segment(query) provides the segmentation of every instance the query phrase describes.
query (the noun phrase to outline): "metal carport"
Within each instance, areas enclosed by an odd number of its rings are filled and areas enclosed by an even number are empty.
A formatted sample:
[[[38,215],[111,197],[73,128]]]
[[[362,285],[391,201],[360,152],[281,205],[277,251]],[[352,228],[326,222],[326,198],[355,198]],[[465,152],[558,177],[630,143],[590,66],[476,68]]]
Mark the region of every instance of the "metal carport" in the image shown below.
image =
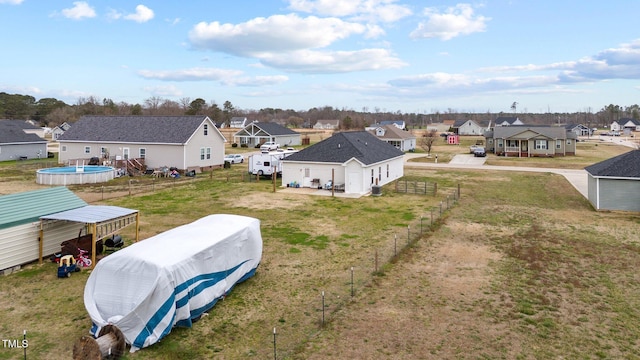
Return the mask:
[[[86,206],[40,217],[40,228],[39,263],[42,264],[43,256],[44,230],[47,224],[58,221],[66,221],[84,223],[92,235],[92,268],[96,265],[96,242],[111,235],[124,228],[135,223],[135,241],[139,241],[139,214],[138,210],[129,209],[116,206],[88,205]]]

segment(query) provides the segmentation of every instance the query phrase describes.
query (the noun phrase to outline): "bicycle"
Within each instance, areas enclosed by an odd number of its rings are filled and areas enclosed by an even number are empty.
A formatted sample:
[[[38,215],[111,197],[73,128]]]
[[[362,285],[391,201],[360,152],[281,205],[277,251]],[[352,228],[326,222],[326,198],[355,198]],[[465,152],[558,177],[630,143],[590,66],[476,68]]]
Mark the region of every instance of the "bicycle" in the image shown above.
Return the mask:
[[[79,252],[79,254],[77,257],[76,261],[79,266],[84,267],[91,267],[92,263],[92,260],[88,257],[85,255],[89,252],[88,251],[78,248]]]

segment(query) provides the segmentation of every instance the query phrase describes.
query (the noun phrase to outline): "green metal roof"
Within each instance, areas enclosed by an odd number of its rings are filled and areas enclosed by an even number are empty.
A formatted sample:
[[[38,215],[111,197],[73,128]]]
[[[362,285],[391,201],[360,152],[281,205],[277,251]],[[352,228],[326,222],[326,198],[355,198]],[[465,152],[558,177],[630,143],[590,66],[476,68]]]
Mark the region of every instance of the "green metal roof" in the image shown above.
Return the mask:
[[[78,197],[66,187],[54,187],[45,189],[0,196],[0,229],[7,228],[31,222],[39,222],[41,216],[49,215],[59,212],[87,206],[87,203]]]

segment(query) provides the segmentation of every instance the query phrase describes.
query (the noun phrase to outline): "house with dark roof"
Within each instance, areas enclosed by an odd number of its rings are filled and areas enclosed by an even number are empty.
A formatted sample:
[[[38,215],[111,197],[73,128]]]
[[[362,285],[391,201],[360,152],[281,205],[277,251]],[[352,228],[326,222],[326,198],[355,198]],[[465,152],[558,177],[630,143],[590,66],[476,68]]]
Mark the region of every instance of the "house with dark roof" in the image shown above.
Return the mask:
[[[234,134],[233,139],[234,143],[241,144],[241,145],[246,144],[247,147],[258,147],[262,144],[269,141],[278,143],[282,147],[301,145],[301,134],[279,124],[271,122],[253,122]]]
[[[2,120],[0,123],[0,161],[45,158],[47,157],[47,141],[35,134],[25,132],[22,125],[23,121],[18,122],[11,120]]]
[[[496,127],[491,131],[487,131],[484,136],[486,140],[487,149],[497,155],[516,157],[549,157],[575,155],[576,149],[577,135],[572,132],[567,132],[564,127],[552,126],[518,126],[502,126]]]
[[[135,159],[145,164],[147,168],[174,167],[180,170],[204,170],[222,166],[224,162],[226,140],[209,117],[201,115],[194,116],[83,116],[58,139],[60,145],[59,162],[65,164],[76,164],[79,160],[87,163],[90,158],[97,157],[109,162]]]
[[[593,134],[593,130],[590,128],[582,124],[567,124],[564,126],[566,130],[570,132],[574,132],[577,136],[588,136]]]
[[[55,141],[70,128],[70,124],[66,123],[68,122],[63,122],[63,123],[55,127],[51,130],[52,138]]]
[[[245,117],[233,117],[230,119],[229,126],[231,128],[243,128],[246,126],[247,122],[247,118]]]
[[[293,183],[299,184],[303,187],[312,187],[316,184],[324,184],[330,180],[336,185],[343,184],[345,193],[350,194],[369,194],[375,184],[381,186],[403,177],[403,162],[404,152],[386,142],[381,140],[368,131],[356,131],[354,132],[339,132],[326,139],[288,156],[282,162],[282,186]]]
[[[585,168],[588,175],[588,199],[596,210],[609,210],[640,211],[640,150],[633,150],[628,152],[592,165]]]
[[[495,121],[495,125],[496,127],[507,126],[520,125],[524,125],[524,123],[516,117],[497,117]]]
[[[402,130],[393,125],[387,125],[378,127],[369,131],[380,139],[392,145],[403,152],[415,150],[416,146],[416,136],[408,131]]]
[[[612,122],[610,128],[611,131],[630,131],[628,132],[636,131],[640,131],[640,120],[631,118],[623,118]]]
[[[474,120],[468,119],[470,120],[456,120],[452,127],[454,133],[465,136],[470,135],[483,135],[486,129],[486,128],[482,126]]]

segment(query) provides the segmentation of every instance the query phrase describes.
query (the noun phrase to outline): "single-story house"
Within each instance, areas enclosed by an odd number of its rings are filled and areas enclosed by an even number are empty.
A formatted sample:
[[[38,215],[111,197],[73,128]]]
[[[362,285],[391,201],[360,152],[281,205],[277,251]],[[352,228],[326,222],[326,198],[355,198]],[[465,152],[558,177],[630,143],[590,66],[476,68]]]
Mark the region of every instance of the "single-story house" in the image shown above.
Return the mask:
[[[282,162],[282,186],[293,183],[299,184],[303,187],[311,187],[326,183],[331,179],[335,185],[343,184],[345,194],[365,194],[370,193],[374,185],[382,186],[402,177],[404,169],[403,162],[404,153],[395,147],[381,140],[368,131],[357,131],[353,132],[339,132],[330,137],[288,156]]]
[[[495,125],[496,127],[507,126],[520,125],[524,125],[524,123],[516,117],[498,117],[495,121]]]
[[[577,136],[574,132],[567,132],[564,127],[552,126],[520,126],[501,126],[485,133],[486,146],[489,151],[499,155],[521,157],[558,156],[575,155]]]
[[[404,152],[411,151],[415,150],[416,146],[416,136],[408,131],[402,130],[392,125],[384,125],[376,128],[370,132],[380,139],[392,145],[398,149]]]
[[[314,129],[331,130],[339,129],[340,120],[336,119],[334,120],[317,120],[316,124],[313,127]]]
[[[485,133],[486,128],[482,126],[475,121],[470,119],[471,120],[459,120],[455,121],[452,127],[454,132],[460,135],[481,135]]]
[[[63,122],[63,123],[55,127],[51,130],[52,138],[52,140],[57,141],[58,138],[72,126],[66,122]]]
[[[567,124],[566,126],[565,124],[565,129],[570,132],[574,132],[577,136],[588,136],[592,134],[593,130],[590,128],[582,124]]]
[[[640,120],[635,119],[631,118],[623,118],[612,122],[610,128],[611,131],[622,131],[626,130],[633,131],[640,131]]]
[[[194,116],[84,116],[60,137],[58,141],[60,145],[59,162],[65,164],[74,164],[78,161],[87,161],[94,156],[109,162],[121,160],[142,163],[148,168],[175,167],[180,170],[194,170],[198,171],[223,166],[226,140],[209,117],[201,115]]]
[[[253,122],[233,135],[234,143],[241,144],[245,144],[249,147],[255,147],[266,142],[270,141],[278,143],[282,147],[301,145],[301,134],[276,123],[257,122]]]
[[[244,128],[247,124],[247,118],[245,117],[232,117],[230,120],[229,127],[232,128]]]
[[[30,133],[26,133],[23,129],[23,127],[18,125],[15,121],[4,120],[0,122],[0,161],[27,159],[47,158],[47,141],[36,134]]]
[[[22,129],[25,133],[30,134],[35,134],[41,138],[45,138],[45,128],[37,126],[34,121],[30,120],[0,120],[1,123],[6,121],[11,122]]]
[[[38,190],[0,196],[0,271],[14,268],[18,266],[38,260],[42,261],[44,257],[61,251],[61,243],[68,240],[76,239],[82,234],[93,234],[93,242],[112,235],[121,228],[138,223],[138,211],[114,206],[95,206],[89,205],[65,187],[51,187]],[[94,249],[84,249],[90,251]]]
[[[588,199],[596,210],[609,210],[640,211],[640,150],[633,150],[628,152],[589,166],[585,168],[588,175]]]

